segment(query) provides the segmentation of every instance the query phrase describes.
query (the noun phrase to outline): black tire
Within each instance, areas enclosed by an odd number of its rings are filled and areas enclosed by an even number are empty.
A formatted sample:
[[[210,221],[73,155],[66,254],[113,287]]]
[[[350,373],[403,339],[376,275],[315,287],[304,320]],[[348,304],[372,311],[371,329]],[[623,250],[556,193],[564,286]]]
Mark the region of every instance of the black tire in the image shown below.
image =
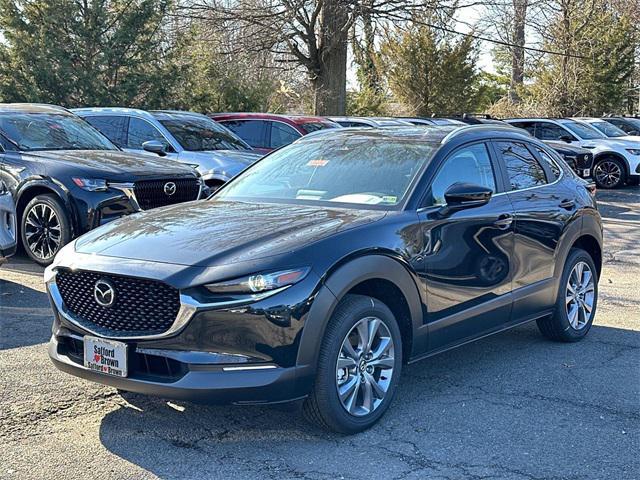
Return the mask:
[[[24,250],[29,257],[37,263],[44,266],[51,264],[58,251],[72,239],[71,227],[66,209],[55,195],[51,194],[43,194],[35,197],[28,203],[22,213],[20,221],[21,233],[21,240]],[[52,238],[59,238],[59,244],[51,240],[40,250],[37,244],[34,246],[34,241],[32,236],[33,230],[32,224],[29,224],[30,212],[37,212],[47,208],[53,211],[57,219],[57,228],[54,227],[55,223],[51,223],[49,226],[51,232]]]
[[[307,420],[324,429],[344,434],[354,434],[368,429],[380,419],[388,408],[394,396],[400,377],[402,362],[402,345],[400,329],[392,312],[385,304],[371,297],[359,295],[346,295],[338,305],[327,327],[320,350],[314,387],[311,393],[303,405],[303,414]],[[375,317],[383,322],[390,334],[394,349],[393,360],[393,371],[387,390],[378,406],[366,415],[356,416],[349,413],[340,401],[337,390],[337,361],[345,338],[356,324],[367,317]]]
[[[575,342],[580,340],[586,336],[592,325],[597,310],[598,292],[598,284],[597,271],[594,263],[590,255],[582,249],[574,248],[570,252],[566,261],[558,290],[556,303],[554,313],[550,316],[538,320],[537,324],[540,331],[544,336],[552,340],[566,342]],[[593,274],[594,286],[594,297],[591,314],[586,324],[578,329],[571,325],[567,311],[567,286],[569,278],[575,266],[581,262],[586,263]]]
[[[627,182],[628,185],[631,186],[636,186],[640,185],[640,176],[634,175],[636,176],[629,176]]]
[[[598,188],[605,189],[613,189],[621,187],[625,184],[627,177],[625,166],[619,159],[611,157],[606,157],[597,161],[594,166],[592,176]]]

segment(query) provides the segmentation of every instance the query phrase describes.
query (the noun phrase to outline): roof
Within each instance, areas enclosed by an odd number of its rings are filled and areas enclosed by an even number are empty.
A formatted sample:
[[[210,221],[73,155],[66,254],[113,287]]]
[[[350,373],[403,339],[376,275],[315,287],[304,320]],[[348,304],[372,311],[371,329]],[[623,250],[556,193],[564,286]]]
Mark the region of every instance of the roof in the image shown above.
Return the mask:
[[[108,113],[115,114],[119,114],[136,115],[142,117],[150,118],[152,117],[151,113],[141,109],[120,107],[87,107],[83,108],[70,109],[72,112],[80,116],[87,116],[93,114],[103,114]]]
[[[63,107],[46,104],[24,103],[11,103],[7,104],[0,104],[0,112],[13,113],[47,113],[70,114],[70,111]]]
[[[214,119],[254,119],[275,120],[279,120],[296,124],[315,123],[330,123],[326,118],[317,116],[295,115],[249,112],[227,112],[223,113],[212,113],[207,115]]]
[[[524,133],[520,133],[518,129],[508,126],[483,124],[481,125],[471,125],[457,126],[451,125],[443,126],[435,125],[431,126],[427,125],[421,126],[382,128],[365,128],[351,127],[318,131],[299,139],[295,143],[316,141],[321,139],[325,141],[329,136],[331,140],[349,139],[364,140],[408,140],[418,142],[445,144],[463,134],[473,134],[480,136],[500,135],[533,141],[538,141]]]

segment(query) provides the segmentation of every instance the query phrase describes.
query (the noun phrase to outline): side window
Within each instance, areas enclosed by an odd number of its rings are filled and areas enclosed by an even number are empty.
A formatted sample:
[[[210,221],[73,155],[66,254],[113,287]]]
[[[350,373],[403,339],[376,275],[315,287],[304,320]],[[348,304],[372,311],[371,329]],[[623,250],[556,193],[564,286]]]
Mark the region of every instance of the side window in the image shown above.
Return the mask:
[[[123,116],[90,116],[83,119],[85,120],[110,140],[118,146],[124,146],[126,142],[126,130],[127,118]]]
[[[430,192],[426,202],[426,206],[445,205],[444,195],[447,189],[452,185],[456,183],[469,183],[489,187],[495,192],[496,188],[495,176],[493,170],[489,154],[485,144],[476,144],[459,149],[446,159],[436,175],[431,185]]]
[[[265,130],[266,122],[261,120],[228,120],[219,122],[228,128],[241,138],[252,147],[262,148],[269,147],[265,143]]]
[[[497,147],[500,152],[505,164],[511,185],[511,190],[518,190],[546,184],[547,182],[544,170],[532,154],[524,144],[513,142],[496,142]]]
[[[520,128],[526,130],[530,135],[535,136],[535,124],[532,122],[510,122],[511,125],[517,128]]]
[[[275,149],[280,147],[291,143],[301,137],[301,134],[288,125],[280,122],[271,122],[270,147]]]
[[[167,142],[163,135],[152,125],[148,122],[144,120],[132,117],[129,122],[128,137],[126,145],[128,148],[135,149],[142,149],[142,143],[153,140],[160,141],[167,146]]]
[[[554,124],[550,123],[542,122],[538,122],[536,128],[535,137],[542,140],[560,140],[561,137],[566,136],[570,136],[570,134],[560,127]]]
[[[541,149],[536,147],[538,153],[544,162],[546,162],[549,168],[554,176],[553,180],[557,179],[560,176],[561,172],[560,168],[557,164],[548,153]]]

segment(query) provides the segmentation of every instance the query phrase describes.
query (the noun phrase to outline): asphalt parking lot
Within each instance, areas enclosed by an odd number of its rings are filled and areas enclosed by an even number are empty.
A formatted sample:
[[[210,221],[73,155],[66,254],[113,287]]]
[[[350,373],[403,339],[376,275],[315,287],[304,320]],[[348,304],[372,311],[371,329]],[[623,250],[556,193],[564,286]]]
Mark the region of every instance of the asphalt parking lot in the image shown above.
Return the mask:
[[[557,344],[541,338],[534,323],[503,333],[405,368],[396,400],[383,420],[369,431],[349,438],[313,430],[295,411],[265,407],[215,407],[171,402],[131,395],[123,399],[114,389],[89,383],[58,372],[47,359],[46,344],[50,334],[51,316],[42,281],[42,270],[19,256],[0,268],[0,478],[195,478],[292,478],[325,479],[354,478],[515,479],[640,479],[640,188],[598,193],[606,230],[604,271],[600,283],[600,299],[594,327],[583,343]]]

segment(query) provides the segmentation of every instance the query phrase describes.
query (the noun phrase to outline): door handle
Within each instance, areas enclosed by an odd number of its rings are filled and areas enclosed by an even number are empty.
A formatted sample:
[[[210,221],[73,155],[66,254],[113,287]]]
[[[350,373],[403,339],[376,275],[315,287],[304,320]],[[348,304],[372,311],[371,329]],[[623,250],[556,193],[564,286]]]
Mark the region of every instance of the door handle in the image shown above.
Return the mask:
[[[560,207],[567,210],[572,210],[575,206],[575,201],[573,200],[565,199],[559,204],[559,208]]]
[[[505,230],[509,228],[512,225],[513,221],[513,216],[509,214],[503,214],[498,217],[498,218],[499,219],[494,222],[494,226],[498,228],[498,229]]]

